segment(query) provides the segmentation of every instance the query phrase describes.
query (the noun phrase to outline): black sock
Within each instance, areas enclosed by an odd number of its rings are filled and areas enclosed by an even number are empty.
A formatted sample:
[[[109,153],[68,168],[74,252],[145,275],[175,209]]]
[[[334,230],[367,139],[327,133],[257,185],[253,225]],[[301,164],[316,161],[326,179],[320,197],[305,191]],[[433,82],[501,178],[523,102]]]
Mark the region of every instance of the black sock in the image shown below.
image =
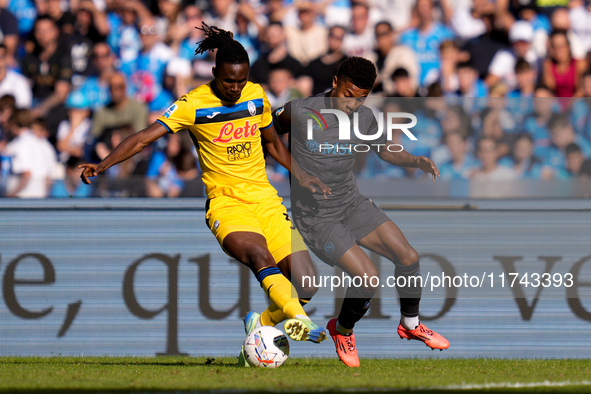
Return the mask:
[[[369,291],[362,288],[349,287],[346,292],[345,298],[342,305],[340,313],[337,320],[341,326],[347,329],[353,329],[354,325],[365,315],[370,306],[371,299],[375,293],[375,291]]]
[[[405,286],[397,286],[400,302],[400,310],[402,315],[410,317],[419,316],[419,306],[422,292],[421,281],[409,277],[420,277],[420,262],[415,263],[407,266],[399,265],[395,266],[395,276],[397,280],[396,283]],[[403,277],[407,280],[397,279],[400,277]]]

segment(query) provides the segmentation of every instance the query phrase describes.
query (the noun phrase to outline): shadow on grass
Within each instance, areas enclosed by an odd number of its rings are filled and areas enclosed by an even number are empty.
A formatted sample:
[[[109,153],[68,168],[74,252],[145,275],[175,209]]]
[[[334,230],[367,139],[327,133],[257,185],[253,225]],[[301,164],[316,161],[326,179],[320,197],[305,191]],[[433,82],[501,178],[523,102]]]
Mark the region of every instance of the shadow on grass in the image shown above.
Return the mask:
[[[20,394],[29,393],[56,394],[90,393],[93,394],[114,393],[119,394],[128,393],[132,394],[145,393],[153,394],[160,393],[191,394],[214,394],[231,393],[235,394],[268,393],[279,394],[283,393],[290,394],[306,394],[313,393],[332,394],[355,393],[401,393],[424,394],[456,394],[465,390],[414,389],[406,388],[391,388],[376,389],[352,388],[340,390],[311,389],[306,391],[302,391],[282,390],[275,387],[268,390],[262,391],[258,389],[251,390],[247,389],[193,390],[173,390],[169,391],[155,390],[133,390],[123,389],[107,390],[77,389],[65,390],[61,389],[13,390],[5,391],[0,388],[0,393],[16,393]],[[588,392],[575,387],[571,387],[547,388],[521,388],[517,391],[513,388],[506,388],[479,390],[467,390],[468,392],[481,391],[485,391],[489,394],[524,393],[547,393],[551,392],[558,393],[575,393]]]
[[[103,359],[97,359],[95,360],[87,358],[83,359],[64,359],[57,357],[55,358],[48,358],[32,360],[30,359],[0,359],[0,365],[17,364],[24,364],[28,365],[35,364],[39,365],[43,364],[54,365],[58,364],[63,365],[86,365],[109,366],[128,366],[132,365],[161,366],[214,366],[235,367],[238,360],[209,358],[205,359],[185,358],[181,360],[177,359],[156,358],[152,360],[142,360],[124,359],[120,360],[114,359],[107,360]]]

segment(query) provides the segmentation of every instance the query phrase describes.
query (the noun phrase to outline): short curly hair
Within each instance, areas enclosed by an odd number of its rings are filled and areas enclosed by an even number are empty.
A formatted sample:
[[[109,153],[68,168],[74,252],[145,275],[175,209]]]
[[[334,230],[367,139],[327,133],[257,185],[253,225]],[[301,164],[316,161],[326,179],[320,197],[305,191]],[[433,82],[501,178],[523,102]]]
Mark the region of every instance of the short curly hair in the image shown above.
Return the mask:
[[[371,90],[377,77],[377,72],[374,63],[362,57],[353,56],[343,61],[339,67],[336,75],[338,80],[344,79],[345,80],[349,80],[352,84],[361,89],[366,89]]]

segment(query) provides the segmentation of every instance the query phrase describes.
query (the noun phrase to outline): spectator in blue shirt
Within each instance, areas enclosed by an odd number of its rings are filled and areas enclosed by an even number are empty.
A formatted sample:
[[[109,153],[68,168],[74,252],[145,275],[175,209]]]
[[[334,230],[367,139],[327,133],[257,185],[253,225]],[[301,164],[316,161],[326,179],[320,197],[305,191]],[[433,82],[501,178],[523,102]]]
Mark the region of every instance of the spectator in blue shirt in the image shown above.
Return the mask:
[[[456,67],[458,79],[458,89],[455,93],[456,96],[461,97],[473,97],[478,98],[487,97],[488,93],[488,89],[484,81],[479,78],[477,70],[471,62],[459,62]]]
[[[263,26],[259,23],[257,14],[248,2],[241,2],[236,17],[236,22],[237,28],[234,34],[234,39],[242,44],[249,56],[249,59],[252,65],[258,58],[260,47],[259,38],[263,30]]]
[[[199,54],[195,54],[196,43],[203,39],[203,31],[195,28],[201,26],[202,20],[203,22],[202,12],[197,6],[189,5],[181,12],[184,15],[185,23],[177,26],[177,27],[171,35],[172,40],[170,44],[171,48],[175,51],[178,57],[193,62],[207,58],[207,53]]]
[[[531,66],[531,64],[523,59],[519,59],[515,65],[515,70],[517,85],[510,93],[509,91],[508,97],[533,97],[536,86],[537,73],[536,69]]]
[[[526,116],[533,112],[533,101],[532,99],[536,85],[537,72],[526,60],[520,59],[516,62],[515,71],[517,83],[517,87],[508,93],[507,108],[513,115],[519,125],[522,125]]]
[[[430,71],[437,71],[440,65],[439,48],[440,44],[446,40],[453,39],[454,35],[451,29],[441,23],[434,20],[433,13],[433,4],[432,0],[417,0],[415,10],[418,20],[418,27],[403,33],[400,39],[400,44],[405,45],[413,49],[417,55],[417,59],[421,70],[419,79],[422,86],[424,84]]]
[[[440,163],[444,163],[452,160],[451,152],[445,144],[448,135],[455,133],[459,133],[464,137],[465,141],[472,136],[473,132],[471,124],[471,120],[464,110],[461,105],[450,105],[450,98],[445,101],[446,107],[434,116],[423,116],[419,117],[419,124],[425,125],[433,126],[433,120],[436,120],[440,126],[438,130],[437,140],[430,139],[432,144],[430,158],[436,162]],[[424,138],[419,138],[420,140]]]
[[[499,164],[499,153],[497,149],[497,145],[494,139],[488,137],[484,137],[476,143],[476,153],[479,160],[480,166],[473,171],[471,175],[471,179],[483,181],[504,181],[517,179],[517,175],[513,168]]]
[[[201,190],[202,185],[195,181],[200,174],[197,164],[196,152],[188,132],[169,134],[166,148],[164,152],[160,151],[155,151],[150,160],[147,171],[146,190],[147,195],[151,197],[179,197],[191,195],[203,195]]]
[[[523,133],[518,136],[513,145],[511,157],[506,157],[500,160],[500,164],[514,169],[520,179],[547,179],[552,178],[554,173],[552,169],[547,166],[543,165],[539,159],[533,155],[534,151],[533,139],[528,133]]]
[[[528,21],[532,26],[535,32],[536,31],[541,29],[547,33],[551,31],[551,26],[549,18],[545,14],[540,14],[535,0],[519,0],[519,5],[516,11],[520,19]]]
[[[10,0],[8,5],[8,9],[16,18],[18,22],[18,32],[21,37],[25,37],[32,31],[37,15],[37,11],[34,0]]]
[[[183,189],[184,183],[180,177],[174,162],[176,156],[180,155],[181,149],[180,136],[176,134],[170,134],[168,137],[167,146],[165,152],[157,151],[153,153],[148,165],[146,184],[146,192],[149,197],[178,197]]]
[[[129,82],[128,87],[131,95],[135,96],[136,99],[149,105],[153,102],[158,100],[162,100],[163,90],[163,85],[166,67],[168,63],[172,58],[174,54],[171,48],[163,43],[158,36],[158,29],[153,18],[145,18],[143,23],[140,27],[140,34],[142,45],[142,50],[135,59],[123,63],[120,70],[125,74]]]
[[[531,136],[534,142],[534,147],[536,155],[541,159],[540,153],[551,145],[548,123],[551,118],[557,111],[557,104],[551,91],[545,85],[538,85],[534,91],[533,106],[534,112],[526,117],[524,121],[523,127],[527,133]]]
[[[481,112],[481,124],[482,126],[480,132],[481,136],[490,138],[494,140],[496,144],[496,150],[498,158],[501,158],[510,154],[512,143],[515,137],[514,134],[508,133],[504,123],[509,115],[508,114],[504,107],[498,107],[498,105],[502,103],[498,98],[491,101],[491,105]]]
[[[392,74],[391,78],[394,84],[396,92],[393,97],[405,97],[409,98],[414,97],[420,97],[414,82],[411,77],[409,71],[401,67],[394,70]]]
[[[441,179],[468,179],[473,171],[478,167],[477,161],[469,150],[469,145],[467,142],[467,137],[458,131],[454,131],[445,136],[445,145],[449,152],[451,160],[440,166]]]
[[[573,101],[571,109],[571,120],[576,133],[591,138],[591,71],[586,71],[582,77],[582,85],[583,97]]]
[[[78,90],[86,97],[86,98],[91,105],[92,109],[96,110],[103,106],[107,105],[110,99],[110,92],[109,88],[110,80],[115,72],[114,64],[115,58],[109,45],[105,43],[98,43],[94,45],[92,53],[92,60],[97,71],[97,75],[89,76]]]
[[[580,135],[575,134],[574,130],[567,114],[555,114],[549,121],[548,126],[550,133],[551,145],[546,148],[538,150],[544,163],[549,165],[558,171],[566,167],[566,148],[569,144],[576,143],[586,157],[591,157],[591,144],[587,139]]]
[[[583,163],[584,163],[586,158],[578,144],[574,143],[568,144],[565,149],[566,159],[565,167],[559,171],[559,178],[567,179],[570,178],[576,178],[580,176]]]
[[[54,180],[51,189],[50,196],[56,198],[80,198],[91,197],[93,189],[93,186],[84,185],[81,180],[80,175],[82,170],[77,167],[85,162],[82,159],[71,155],[66,164],[65,173],[65,179]]]
[[[141,11],[143,7],[139,1],[128,1],[123,3],[114,12],[110,12],[107,16],[110,31],[107,37],[107,41],[115,54],[122,62],[130,61],[136,58],[141,48],[140,38],[137,24],[139,19],[138,15]]]

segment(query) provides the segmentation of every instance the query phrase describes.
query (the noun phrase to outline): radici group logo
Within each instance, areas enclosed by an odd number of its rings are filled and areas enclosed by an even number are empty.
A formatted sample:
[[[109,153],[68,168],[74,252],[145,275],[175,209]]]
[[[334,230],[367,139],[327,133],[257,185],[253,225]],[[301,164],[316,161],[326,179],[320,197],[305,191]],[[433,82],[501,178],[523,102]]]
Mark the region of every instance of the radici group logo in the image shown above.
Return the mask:
[[[405,149],[401,144],[380,142],[385,132],[387,141],[393,141],[393,130],[400,130],[412,141],[418,140],[414,134],[409,130],[417,124],[417,119],[415,115],[407,112],[379,112],[376,117],[377,121],[377,128],[373,134],[368,134],[368,124],[359,124],[359,111],[352,112],[352,117],[343,111],[336,109],[323,108],[318,111],[308,107],[303,107],[304,113],[310,117],[307,121],[307,147],[312,153],[331,154],[349,154],[367,152],[372,149],[377,151],[386,150],[390,152],[400,152]],[[318,142],[318,140],[326,140],[326,131],[328,131],[328,124],[323,114],[331,114],[337,117],[338,129],[338,141]],[[364,142],[358,143],[351,142],[359,140]]]

